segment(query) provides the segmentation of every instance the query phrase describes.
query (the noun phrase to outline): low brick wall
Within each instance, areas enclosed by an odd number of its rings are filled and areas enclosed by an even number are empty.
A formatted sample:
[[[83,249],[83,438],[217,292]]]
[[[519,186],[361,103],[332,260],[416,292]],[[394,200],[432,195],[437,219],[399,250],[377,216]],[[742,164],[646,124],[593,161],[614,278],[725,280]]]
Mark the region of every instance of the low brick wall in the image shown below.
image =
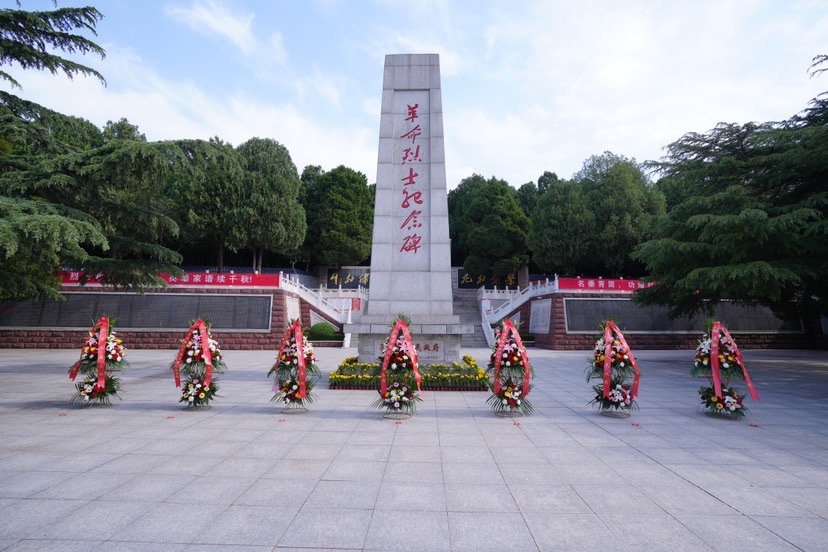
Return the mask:
[[[232,292],[209,289],[169,289],[166,293],[208,294],[212,293],[255,294],[272,295],[271,330],[267,331],[224,332],[219,329],[211,330],[211,334],[219,343],[222,349],[231,350],[276,350],[280,345],[288,326],[286,298],[297,296],[280,289],[233,289]],[[17,349],[29,348],[50,349],[80,349],[88,334],[88,330],[45,329],[0,329],[0,348]],[[178,349],[186,331],[139,330],[121,329],[116,326],[117,333],[129,349]],[[303,321],[309,322],[309,312],[313,311],[326,319],[325,315],[299,298]],[[79,292],[104,293],[111,290],[104,288],[72,288],[65,291]]]
[[[582,298],[629,298],[628,295],[611,294],[555,293],[536,298],[536,300],[545,299],[552,299],[550,330],[548,334],[535,334],[535,347],[556,350],[591,350],[600,332],[597,325],[595,334],[567,333],[564,299],[573,297]],[[807,349],[828,349],[828,337],[822,334],[817,322],[806,323],[803,333],[767,333],[733,332],[740,347],[747,349],[788,348]],[[695,349],[701,336],[701,328],[699,332],[663,333],[643,333],[627,332],[624,336],[632,349],[672,350]],[[529,320],[531,310],[530,301],[520,307],[521,320]],[[524,326],[528,332],[528,322]]]

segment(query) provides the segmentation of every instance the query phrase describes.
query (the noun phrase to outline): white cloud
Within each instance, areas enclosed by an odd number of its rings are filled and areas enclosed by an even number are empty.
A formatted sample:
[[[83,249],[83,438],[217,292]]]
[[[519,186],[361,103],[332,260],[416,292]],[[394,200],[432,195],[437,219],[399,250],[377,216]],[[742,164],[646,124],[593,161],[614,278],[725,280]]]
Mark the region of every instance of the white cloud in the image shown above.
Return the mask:
[[[439,53],[441,58],[448,186],[474,173],[499,177],[518,187],[549,169],[568,179],[588,157],[607,150],[643,161],[660,157],[662,148],[688,131],[704,132],[720,121],[740,122],[782,120],[806,107],[808,100],[825,90],[828,77],[810,79],[806,72],[812,56],[825,52],[828,18],[822,3],[803,0],[781,4],[766,0],[690,0],[670,2],[585,0],[581,2],[424,2],[400,4],[389,0],[354,5],[336,0],[317,0],[309,8],[298,2],[287,11],[244,0],[175,0],[180,3],[166,12],[174,19],[220,41],[209,62],[243,65],[232,77],[199,68],[211,64],[197,58],[179,73],[151,48],[130,50],[118,45],[128,33],[119,29],[108,40],[106,60],[96,66],[110,82],[106,89],[93,79],[68,80],[45,73],[19,72],[24,97],[65,113],[86,117],[99,126],[125,116],[152,140],[217,136],[236,145],[254,136],[272,137],[287,146],[298,168],[314,163],[329,169],[343,163],[375,179],[382,59],[386,53]],[[165,52],[174,52],[177,42],[171,36]],[[278,22],[261,32],[262,21]]]
[[[314,119],[314,113],[300,112],[288,103],[264,103],[242,93],[227,97],[210,96],[194,82],[164,80],[134,52],[109,47],[105,70],[110,82],[110,87],[104,87],[94,78],[77,78],[71,81],[64,77],[42,72],[20,72],[14,76],[23,86],[25,98],[59,112],[84,117],[100,128],[108,121],[125,117],[152,141],[179,139],[207,139],[216,136],[236,146],[253,137],[273,138],[287,147],[299,171],[308,164],[321,165],[326,171],[343,164],[365,173],[371,183],[375,181],[376,165],[377,131],[343,123],[336,120]]]
[[[221,36],[230,41],[246,55],[251,55],[257,51],[257,42],[252,31],[253,14],[240,14],[219,0],[197,0],[188,7],[174,6],[168,6],[166,11],[170,16],[204,34]]]

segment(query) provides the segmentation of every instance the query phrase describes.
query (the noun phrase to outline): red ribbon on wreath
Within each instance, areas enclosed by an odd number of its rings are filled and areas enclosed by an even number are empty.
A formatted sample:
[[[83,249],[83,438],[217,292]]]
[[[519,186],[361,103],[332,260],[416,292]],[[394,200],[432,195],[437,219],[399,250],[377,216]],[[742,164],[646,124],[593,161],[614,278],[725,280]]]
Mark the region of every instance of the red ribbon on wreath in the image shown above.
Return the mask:
[[[421,393],[421,376],[418,369],[418,364],[417,355],[414,344],[409,331],[406,325],[402,320],[398,320],[392,330],[384,356],[381,370],[380,379],[381,395],[384,397],[388,390],[387,381],[387,371],[390,364],[391,356],[400,332],[402,332],[406,351],[410,357],[417,386],[418,392]]]
[[[631,393],[631,399],[635,399],[638,395],[640,376],[640,371],[632,351],[628,345],[622,333],[614,321],[608,320],[605,325],[603,340],[605,348],[604,352],[603,393],[603,398],[609,398],[610,394],[611,374],[612,359],[614,355],[612,353],[613,336],[616,336],[621,345],[627,352],[630,361],[635,371]]]
[[[209,386],[212,379],[212,372],[213,368],[212,361],[212,354],[209,347],[209,339],[206,324],[199,318],[191,327],[183,340],[176,359],[172,368],[174,375],[176,387],[180,387],[180,374],[179,367],[185,359],[187,344],[196,332],[201,336],[201,348],[202,354],[206,367],[204,379],[204,385]]]
[[[103,317],[95,324],[90,333],[96,337],[97,341],[97,357],[98,379],[96,387],[100,389],[105,389],[106,371],[105,367],[106,359],[106,348],[109,331],[109,318]],[[78,373],[80,365],[83,359],[83,350],[81,353],[81,359],[70,368],[70,379],[74,381]]]
[[[291,335],[292,334],[295,340],[298,360],[298,370],[299,396],[304,399],[306,396],[306,361],[304,351],[304,341],[300,323],[297,319],[288,329],[283,340],[277,355],[277,361],[281,358],[284,351],[288,348]],[[277,385],[274,385],[273,392],[278,392]]]
[[[711,362],[711,371],[714,388],[717,397],[723,399],[720,365],[718,355],[720,336],[722,334],[731,342],[737,359],[742,369],[745,381],[752,400],[759,400],[759,396],[752,383],[747,370],[741,353],[735,341],[725,326],[718,321],[715,321],[711,334],[711,350],[710,354]]]
[[[503,350],[510,334],[514,336],[515,343],[518,348],[525,371],[522,389],[522,396],[524,397],[529,393],[530,381],[530,367],[527,355],[518,331],[513,322],[507,319],[503,322],[503,326],[497,344],[494,361],[494,394],[498,395],[501,390],[500,380],[499,376],[502,360]]]

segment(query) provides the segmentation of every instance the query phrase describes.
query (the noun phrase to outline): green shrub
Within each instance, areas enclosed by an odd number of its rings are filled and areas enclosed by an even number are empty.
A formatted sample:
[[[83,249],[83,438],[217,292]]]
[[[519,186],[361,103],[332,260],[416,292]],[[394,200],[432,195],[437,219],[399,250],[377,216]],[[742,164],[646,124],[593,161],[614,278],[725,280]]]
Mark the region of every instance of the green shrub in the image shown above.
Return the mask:
[[[334,340],[336,335],[335,329],[329,322],[320,322],[313,325],[308,332],[307,338],[311,341],[327,341]]]

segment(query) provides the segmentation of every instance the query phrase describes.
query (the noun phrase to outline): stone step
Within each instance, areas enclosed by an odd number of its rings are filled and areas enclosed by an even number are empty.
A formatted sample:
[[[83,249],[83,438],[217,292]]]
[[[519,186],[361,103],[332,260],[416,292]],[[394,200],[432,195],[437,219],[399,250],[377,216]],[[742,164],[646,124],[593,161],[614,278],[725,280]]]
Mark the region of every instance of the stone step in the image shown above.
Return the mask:
[[[461,323],[470,324],[474,325],[474,333],[463,335],[461,339],[461,346],[472,348],[484,348],[488,346],[485,336],[483,332],[479,308],[477,301],[477,290],[456,290],[453,299],[453,313],[460,318]]]

